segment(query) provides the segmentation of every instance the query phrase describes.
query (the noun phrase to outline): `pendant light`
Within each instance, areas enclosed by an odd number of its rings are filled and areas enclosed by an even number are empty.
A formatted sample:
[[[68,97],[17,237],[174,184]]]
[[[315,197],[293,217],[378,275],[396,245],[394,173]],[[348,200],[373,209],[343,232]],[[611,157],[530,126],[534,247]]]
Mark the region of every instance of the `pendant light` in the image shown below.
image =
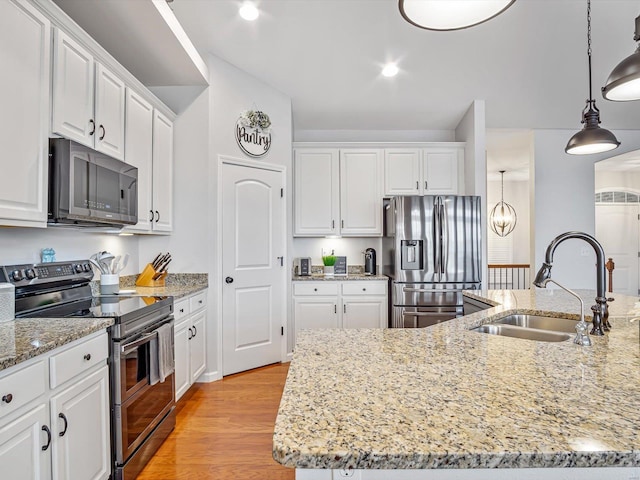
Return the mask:
[[[399,11],[406,21],[420,28],[431,30],[444,31],[464,29],[485,22],[503,12],[513,4],[516,0],[458,0],[454,1],[448,0],[399,0]]]
[[[505,170],[501,170],[501,199],[490,212],[489,220],[491,230],[499,236],[501,237],[505,237],[513,231],[517,222],[517,216],[514,207],[504,201],[504,176]]]
[[[582,113],[583,117],[582,122],[585,125],[581,131],[572,136],[565,148],[565,152],[569,154],[579,155],[599,153],[608,151],[617,148],[620,144],[613,133],[599,126],[600,122],[599,110],[596,106],[595,101],[592,96],[591,51],[591,1],[587,0],[587,23],[588,27],[587,31],[588,47],[587,51],[588,55],[589,91],[589,98]]]
[[[609,76],[605,85],[602,89],[603,97],[608,100],[617,101],[627,101],[640,99],[640,44],[636,52],[621,61],[613,70]],[[640,15],[635,20],[635,26],[634,39],[636,42],[640,41]]]

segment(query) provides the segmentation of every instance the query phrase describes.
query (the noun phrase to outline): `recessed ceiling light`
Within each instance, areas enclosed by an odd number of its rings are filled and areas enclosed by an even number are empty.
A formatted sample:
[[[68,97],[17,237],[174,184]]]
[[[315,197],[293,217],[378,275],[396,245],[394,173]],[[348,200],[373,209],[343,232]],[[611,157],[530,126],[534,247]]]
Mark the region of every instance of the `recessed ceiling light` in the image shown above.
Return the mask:
[[[382,70],[382,75],[386,77],[393,77],[397,75],[399,71],[399,70],[396,64],[390,63],[391,64],[386,64]]]
[[[257,19],[259,15],[259,11],[257,7],[253,3],[249,2],[245,2],[239,9],[239,13],[242,18],[248,21],[253,21]]]

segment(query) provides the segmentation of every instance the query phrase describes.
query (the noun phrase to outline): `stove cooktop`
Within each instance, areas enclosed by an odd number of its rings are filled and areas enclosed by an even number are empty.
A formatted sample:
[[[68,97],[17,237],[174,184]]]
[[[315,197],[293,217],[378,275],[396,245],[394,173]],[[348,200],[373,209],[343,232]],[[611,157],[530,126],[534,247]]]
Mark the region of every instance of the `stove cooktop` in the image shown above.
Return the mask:
[[[91,297],[77,300],[59,305],[54,305],[19,315],[24,318],[32,318],[36,317],[47,318],[72,317],[93,318],[110,317],[118,319],[133,314],[138,314],[151,306],[160,306],[168,303],[172,303],[172,298],[163,296],[130,296],[114,295],[110,296]]]

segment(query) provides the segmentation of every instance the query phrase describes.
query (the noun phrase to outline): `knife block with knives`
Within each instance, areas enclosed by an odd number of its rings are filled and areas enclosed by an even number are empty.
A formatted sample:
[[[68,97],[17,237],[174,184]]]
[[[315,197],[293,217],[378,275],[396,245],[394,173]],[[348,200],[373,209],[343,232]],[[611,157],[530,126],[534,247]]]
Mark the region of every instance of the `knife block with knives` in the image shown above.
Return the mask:
[[[171,256],[168,252],[165,256],[161,253],[151,263],[147,264],[136,280],[136,286],[157,287],[165,287],[165,280],[168,274],[167,266],[171,261]]]

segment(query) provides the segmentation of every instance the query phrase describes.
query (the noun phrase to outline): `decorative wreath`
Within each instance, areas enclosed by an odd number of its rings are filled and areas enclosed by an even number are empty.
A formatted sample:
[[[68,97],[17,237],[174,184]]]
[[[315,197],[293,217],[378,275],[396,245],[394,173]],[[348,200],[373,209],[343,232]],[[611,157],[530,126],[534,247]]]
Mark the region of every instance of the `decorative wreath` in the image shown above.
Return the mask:
[[[265,113],[261,111],[248,110],[243,112],[242,113],[239,119],[243,126],[251,128],[260,128],[263,130],[268,130],[271,125],[270,117]]]

